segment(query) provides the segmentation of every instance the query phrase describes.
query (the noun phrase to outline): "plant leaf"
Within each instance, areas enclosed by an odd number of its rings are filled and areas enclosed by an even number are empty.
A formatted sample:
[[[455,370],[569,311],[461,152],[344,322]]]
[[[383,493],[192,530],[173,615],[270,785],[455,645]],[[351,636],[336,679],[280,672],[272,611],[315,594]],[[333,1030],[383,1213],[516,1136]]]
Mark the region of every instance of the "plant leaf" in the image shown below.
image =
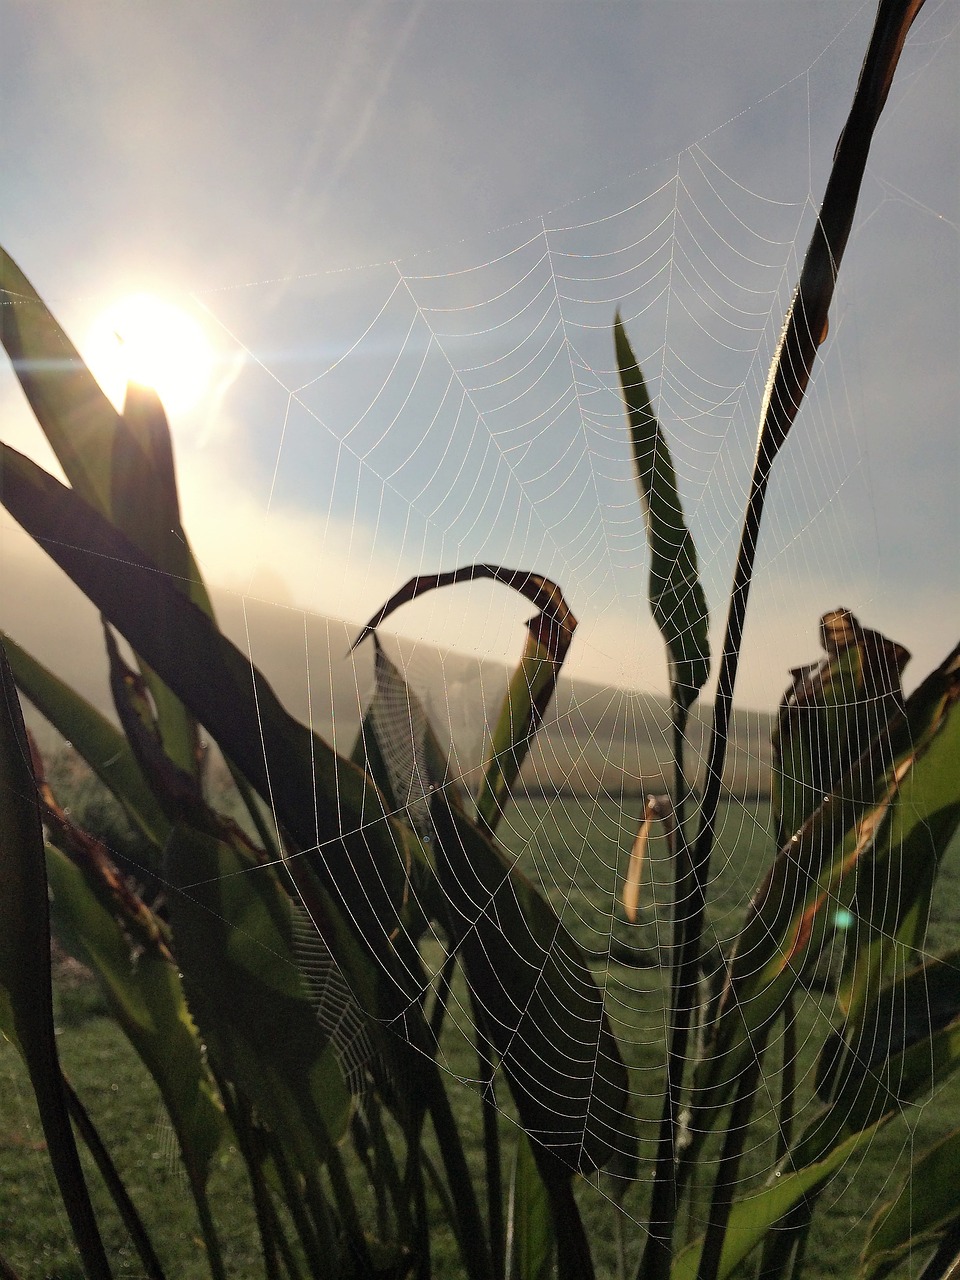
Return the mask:
[[[524,1126],[533,1139],[569,1164],[592,1167],[606,1162],[619,1143],[613,1117],[624,1117],[627,1076],[584,955],[544,898],[499,851],[490,838],[451,802],[452,793],[443,786],[443,760],[419,701],[378,645],[378,693],[391,701],[397,726],[389,732],[371,715],[366,740],[384,764],[387,793],[409,813],[412,824],[432,850],[435,875],[423,863],[412,868],[415,901],[443,925],[462,965],[475,1007],[501,1060]],[[402,765],[389,766],[391,760],[402,755]]]
[[[3,1020],[12,1031],[25,1061],[39,1109],[46,1144],[75,1239],[88,1274],[96,1280],[111,1274],[90,1201],[67,1110],[54,1032],[50,960],[50,928],[41,821],[28,744],[16,690],[4,647],[0,644],[0,1001],[5,1007]]]
[[[110,510],[109,460],[115,436],[121,428],[119,416],[72,344],[14,260],[0,247],[0,319],[3,344],[35,416],[74,489],[80,496],[106,514]]]
[[[180,524],[168,425],[156,395],[145,388],[134,388],[128,398],[129,417],[118,414],[35,289],[5,251],[0,249],[0,281],[2,285],[3,341],[28,400],[72,487],[131,538],[163,572],[168,573],[185,589],[206,597]],[[144,671],[154,699],[163,744],[177,765],[199,776],[199,744],[192,718],[152,673]]]
[[[527,623],[528,635],[521,661],[511,681],[493,733],[489,755],[484,765],[477,801],[478,818],[488,831],[494,832],[550,701],[577,624],[558,586],[542,576],[522,570],[511,570],[495,564],[473,564],[445,573],[418,576],[409,580],[375,613],[354,642],[353,649],[377,628],[395,609],[432,590],[463,582],[491,579],[513,588],[537,606],[540,612]]]
[[[447,927],[462,962],[484,1032],[500,1058],[524,1128],[533,1143],[543,1147],[569,1169],[589,1170],[603,1165],[623,1142],[628,1100],[627,1073],[603,1008],[603,1001],[582,951],[544,898],[504,857],[489,838],[448,802],[442,792],[435,792],[430,805],[436,836],[435,857],[440,888],[447,902]]]
[[[673,816],[672,804],[668,795],[647,795],[644,810],[632,848],[622,896],[625,916],[631,923],[635,923],[638,911],[640,886],[647,847],[653,822],[658,819],[665,822],[672,822]],[[668,839],[672,842],[672,827],[668,826]]]
[[[178,824],[167,847],[171,921],[178,964],[183,971],[189,1004],[205,1041],[221,1072],[239,1085],[261,1116],[297,1157],[304,1175],[312,1177],[345,1132],[352,1104],[334,1050],[317,1019],[295,956],[291,903],[270,868],[252,862],[226,843]]]
[[[841,1008],[854,1016],[870,996],[905,963],[911,963],[924,941],[934,885],[943,858],[960,823],[960,772],[955,764],[960,757],[960,654],[956,656],[952,669],[953,681],[938,713],[943,719],[937,736],[927,740],[900,781],[895,802],[884,811],[874,841],[873,855],[858,868],[856,890],[850,909],[857,923],[850,933],[838,993]]]
[[[413,949],[399,956],[404,940],[392,941],[404,895],[408,861],[417,856],[417,844],[404,824],[386,818],[382,797],[361,769],[336,755],[328,744],[289,715],[259,671],[125,536],[70,490],[9,446],[0,445],[0,497],[8,509],[172,688],[264,798],[299,850],[323,850],[309,860],[313,869],[347,919],[364,949],[376,955],[380,969],[378,1016],[388,1018],[410,1009],[410,996],[420,989],[423,974]]]
[[[3,502],[185,701],[276,810],[309,867],[346,918],[359,945],[376,959],[377,1017],[400,1018],[407,1035],[429,1044],[418,998],[426,983],[417,951],[400,926],[409,861],[423,856],[409,828],[385,816],[383,796],[362,773],[286,713],[261,675],[164,576],[153,573],[142,554],[74,494],[21,455],[3,445]],[[432,812],[439,845],[448,835],[441,885],[449,903],[447,919],[454,938],[465,929],[470,983],[497,1022],[491,1041],[504,1058],[532,1138],[560,1149],[566,1162],[586,1168],[603,1162],[615,1146],[626,1101],[626,1074],[586,962],[548,906],[521,877],[513,874],[479,830],[463,818],[452,818],[442,833]],[[563,1055],[533,1013],[543,1005],[566,1031],[575,1079],[542,1061],[560,1063]],[[502,954],[509,962],[500,973],[493,964]]]
[[[852,1135],[836,1146],[821,1160],[795,1170],[785,1167],[777,1173],[775,1181],[755,1194],[745,1196],[732,1207],[717,1273],[718,1280],[725,1280],[763,1239],[768,1231],[805,1197],[813,1195],[849,1159],[872,1140],[876,1129],[871,1128]],[[699,1268],[703,1242],[702,1237],[680,1251],[670,1272],[670,1280],[695,1280]]]
[[[147,784],[124,735],[94,707],[7,636],[0,633],[14,677],[21,691],[68,742],[72,745],[123,807],[130,819],[157,849],[161,848],[171,828]]]
[[[669,448],[651,406],[645,383],[618,313],[614,328],[616,353],[631,435],[636,474],[650,550],[649,596],[651,609],[667,648],[672,703],[684,712],[692,705],[708,676],[710,662],[707,605],[698,572],[696,549],[685,522]]]
[[[764,397],[757,451],[758,462],[766,473],[787,436],[803,400],[819,345],[827,335],[829,310],[839,269],[851,228],[871,142],[891,84],[907,33],[924,0],[881,0],[854,99],[835,151],[832,169],[792,303],[774,361]]]
[[[916,1252],[960,1219],[960,1128],[948,1134],[914,1161],[907,1177],[897,1196],[883,1207],[873,1221],[863,1256],[862,1280],[881,1280],[909,1254]]]
[[[555,1245],[549,1196],[540,1175],[527,1136],[521,1131],[518,1136],[509,1191],[506,1244],[508,1274],[511,1280],[550,1280]]]
[[[690,1158],[714,1123],[759,1033],[780,1010],[804,971],[814,964],[833,928],[833,909],[852,898],[851,882],[858,865],[872,857],[880,813],[895,800],[903,778],[953,718],[949,714],[960,691],[959,647],[909,696],[904,713],[896,716],[779,854],[754,897],[746,920],[736,941],[726,988],[706,1052],[697,1069]]]
[[[936,1082],[960,1066],[960,949],[917,967],[879,993],[853,1025],[833,1031],[824,1044],[817,1067],[817,1093],[826,1101],[830,1101],[848,1125],[862,1127],[878,1115],[930,1089]]]
[[[868,745],[877,739],[893,716],[904,707],[900,675],[909,657],[907,649],[862,626],[847,609],[825,613],[819,625],[825,656],[821,661],[792,671],[793,682],[782,699],[773,738],[773,806],[778,850],[800,828]]]
[[[68,951],[96,972],[112,1013],[157,1084],[176,1133],[191,1186],[202,1187],[206,1183],[212,1158],[224,1135],[225,1124],[212,1079],[204,1063],[202,1047],[188,1011],[178,970],[170,955],[155,945],[144,945],[143,932],[134,925],[137,947],[131,945],[131,922],[125,918],[121,900],[113,899],[113,914],[104,905],[102,889],[90,886],[91,867],[83,870],[57,848],[47,846],[47,868],[53,899],[53,919],[57,935]]]

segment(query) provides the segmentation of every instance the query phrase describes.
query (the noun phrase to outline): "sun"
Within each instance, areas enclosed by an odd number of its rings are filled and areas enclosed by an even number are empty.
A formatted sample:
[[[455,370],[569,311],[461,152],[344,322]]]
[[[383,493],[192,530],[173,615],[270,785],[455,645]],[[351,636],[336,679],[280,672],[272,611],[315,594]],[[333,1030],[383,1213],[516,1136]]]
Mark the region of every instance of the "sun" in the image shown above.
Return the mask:
[[[196,407],[210,387],[214,369],[213,351],[201,325],[184,309],[153,294],[139,293],[122,298],[102,312],[91,327],[86,346],[87,363],[108,396],[118,405],[122,404],[127,383],[134,382],[155,388],[168,414],[183,414]]]

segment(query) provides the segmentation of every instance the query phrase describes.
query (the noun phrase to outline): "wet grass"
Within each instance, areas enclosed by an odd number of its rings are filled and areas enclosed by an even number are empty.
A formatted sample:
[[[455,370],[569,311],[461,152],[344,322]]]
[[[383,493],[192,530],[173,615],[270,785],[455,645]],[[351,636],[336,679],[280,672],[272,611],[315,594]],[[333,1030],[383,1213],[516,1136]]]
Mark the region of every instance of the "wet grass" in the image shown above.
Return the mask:
[[[101,1003],[95,983],[60,965],[56,996],[58,1039],[64,1068],[92,1114],[149,1228],[169,1276],[191,1280],[208,1275],[186,1182],[156,1088]],[[615,908],[642,801],[567,797],[561,803],[529,800],[511,807],[499,834],[524,871],[544,887],[566,924],[587,950],[599,956],[635,950],[648,960],[669,961],[669,859],[661,840],[650,845],[638,924],[629,926]],[[79,1275],[25,1073],[14,1051],[4,1043],[0,1050],[0,1250],[24,1280],[72,1280]],[[852,1275],[869,1221],[883,1200],[893,1194],[908,1157],[960,1122],[960,1089],[955,1084],[881,1133],[862,1158],[843,1170],[820,1201],[805,1272],[811,1278]],[[629,1274],[633,1273],[641,1244],[652,1169],[652,1150],[662,1088],[666,989],[665,968],[629,966],[607,960],[595,966],[612,1023],[630,1067],[633,1108],[640,1124],[641,1174],[625,1195],[623,1223]],[[731,802],[724,809],[715,859],[710,928],[718,944],[728,946],[771,853],[767,810],[761,804]],[[210,1189],[230,1274],[241,1279],[262,1274],[244,1166],[229,1146],[218,1153]],[[456,985],[441,1055],[478,1185],[482,1177],[482,1135],[465,993]],[[601,1277],[617,1275],[617,1211],[610,1198],[616,1184],[605,1175],[580,1185],[580,1199]],[[768,1055],[768,1071],[744,1168],[744,1188],[761,1183],[771,1167],[779,1051],[774,1042]],[[945,948],[960,937],[960,845],[956,841],[945,862],[931,925],[930,948]],[[800,1095],[810,1096],[815,1050],[834,1015],[831,995],[815,991],[803,1002]],[[94,1171],[89,1179],[117,1276],[138,1276],[142,1271]],[[435,1199],[434,1275],[458,1275],[454,1241]],[[505,1164],[509,1167],[514,1142],[509,1097],[501,1086]],[[922,1257],[906,1268],[899,1275],[919,1274]],[[821,976],[829,980],[829,957]]]

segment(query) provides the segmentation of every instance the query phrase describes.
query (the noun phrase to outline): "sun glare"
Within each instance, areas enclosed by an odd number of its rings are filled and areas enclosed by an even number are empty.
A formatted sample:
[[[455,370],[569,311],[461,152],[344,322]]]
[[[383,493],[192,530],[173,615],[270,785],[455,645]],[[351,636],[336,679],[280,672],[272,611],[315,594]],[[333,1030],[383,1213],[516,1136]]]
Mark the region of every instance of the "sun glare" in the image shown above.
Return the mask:
[[[127,383],[134,382],[154,387],[169,414],[183,413],[195,407],[210,386],[213,370],[213,354],[210,344],[198,322],[183,309],[152,294],[142,293],[123,298],[101,313],[90,330],[87,345],[87,362],[106,393],[119,407],[122,403]]]

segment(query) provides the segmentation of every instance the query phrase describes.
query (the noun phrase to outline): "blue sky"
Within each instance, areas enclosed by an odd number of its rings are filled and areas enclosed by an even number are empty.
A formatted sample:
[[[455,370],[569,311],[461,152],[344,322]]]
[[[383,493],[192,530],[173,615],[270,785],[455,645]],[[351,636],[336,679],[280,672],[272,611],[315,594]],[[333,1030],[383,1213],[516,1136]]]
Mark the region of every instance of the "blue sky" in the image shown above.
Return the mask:
[[[174,419],[187,525],[210,578],[236,591],[361,622],[408,574],[494,558],[556,577],[581,621],[570,671],[617,685],[663,690],[664,663],[645,603],[645,548],[613,373],[611,321],[620,304],[672,446],[718,636],[764,378],[867,42],[874,6],[813,0],[630,3],[470,0],[190,5],[7,0],[2,23],[5,180],[0,195],[2,240],[81,346],[94,318],[124,294],[149,289],[180,305],[201,322],[218,356],[218,378],[198,407]],[[909,40],[875,145],[814,384],[775,475],[740,689],[746,705],[773,705],[790,666],[815,657],[818,615],[843,604],[914,651],[914,679],[943,655],[957,633],[958,362],[960,35],[955,7],[927,0]],[[502,591],[461,589],[398,614],[396,626],[430,641],[507,655],[519,647],[525,607]],[[0,372],[3,437],[45,458],[9,370]],[[2,545],[10,592],[26,553],[6,517]]]

